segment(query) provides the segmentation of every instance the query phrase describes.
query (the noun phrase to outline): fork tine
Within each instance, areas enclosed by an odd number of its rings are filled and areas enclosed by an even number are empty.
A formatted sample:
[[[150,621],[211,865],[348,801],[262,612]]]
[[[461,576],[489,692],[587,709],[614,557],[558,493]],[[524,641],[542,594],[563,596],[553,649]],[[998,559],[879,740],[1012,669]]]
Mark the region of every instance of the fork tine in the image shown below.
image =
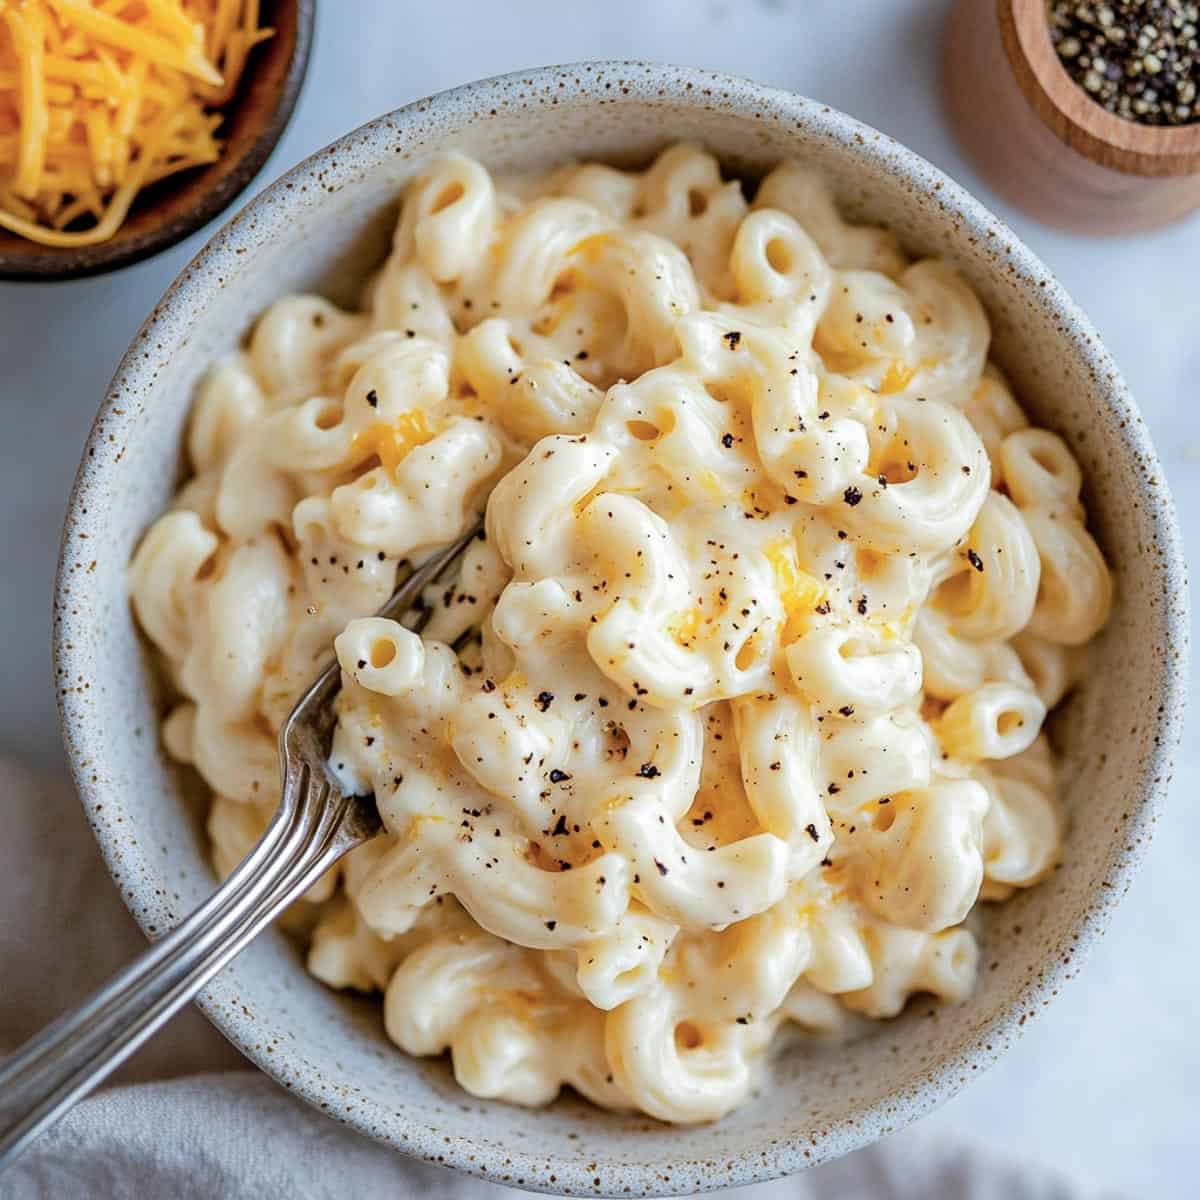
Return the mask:
[[[441,577],[460,557],[473,540],[483,531],[482,522],[477,522],[466,534],[425,560],[409,577],[380,611],[378,616],[399,619],[412,607],[426,586]]]
[[[383,825],[372,798],[344,795],[326,769],[325,757],[336,718],[332,702],[341,682],[335,661],[320,674],[283,723],[279,741],[283,787],[280,807],[259,844],[209,900],[71,1016],[61,1019],[6,1062],[0,1074],[6,1085],[0,1104],[0,1160],[18,1151],[33,1135],[103,1079],[292,900],[315,881],[347,851],[376,835]],[[468,533],[421,564],[397,591],[381,615],[403,617],[430,581],[443,577],[483,528],[479,522]]]
[[[286,784],[289,777],[289,764],[292,756],[288,747],[289,738],[302,726],[315,727],[323,713],[329,726],[323,733],[331,735],[334,722],[332,701],[340,687],[340,670],[336,660],[328,664],[298,701],[280,729],[279,746],[282,774]],[[399,620],[410,610],[426,586],[441,577],[457,562],[471,542],[483,532],[483,523],[481,519],[464,535],[430,556],[413,571],[376,615]]]

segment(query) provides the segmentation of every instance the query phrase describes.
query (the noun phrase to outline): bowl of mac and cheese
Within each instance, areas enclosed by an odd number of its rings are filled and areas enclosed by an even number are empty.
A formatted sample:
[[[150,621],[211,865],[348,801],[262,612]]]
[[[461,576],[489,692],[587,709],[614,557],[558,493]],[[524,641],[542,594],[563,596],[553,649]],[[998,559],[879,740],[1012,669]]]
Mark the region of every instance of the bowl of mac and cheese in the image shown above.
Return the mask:
[[[277,731],[298,695],[333,655],[343,671],[330,764],[345,789],[374,794],[386,832],[345,859],[211,985],[202,1006],[234,1043],[302,1097],[398,1149],[516,1186],[575,1194],[674,1194],[765,1179],[844,1153],[926,1112],[999,1054],[1069,977],[1123,890],[1154,817],[1179,725],[1185,632],[1178,539],[1148,439],[1117,371],[1084,316],[1014,235],[948,179],[891,140],[813,101],[699,71],[620,62],[551,69],[466,86],[381,118],[294,169],[224,228],[167,293],[123,362],[91,436],[67,522],[56,612],[64,733],[80,788],[115,879],[148,932],[174,924],[254,845],[278,800]],[[483,521],[455,576],[423,596],[415,631],[375,615],[413,563]]]

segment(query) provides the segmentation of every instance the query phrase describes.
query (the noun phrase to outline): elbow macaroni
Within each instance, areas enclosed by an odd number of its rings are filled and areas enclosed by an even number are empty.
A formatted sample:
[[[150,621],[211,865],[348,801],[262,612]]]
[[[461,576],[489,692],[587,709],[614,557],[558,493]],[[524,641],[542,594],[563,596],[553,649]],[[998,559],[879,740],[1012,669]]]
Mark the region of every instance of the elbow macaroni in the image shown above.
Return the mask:
[[[332,986],[383,992],[387,1034],[409,1054],[451,1053],[459,1083],[476,1095],[544,1105],[566,1084],[598,1103],[680,1122],[715,1119],[751,1096],[782,1026],[827,1036],[853,1018],[894,1016],[915,991],[960,1001],[974,983],[977,943],[964,922],[978,899],[1001,899],[1052,869],[1064,829],[1043,722],[1077,677],[1079,647],[1106,622],[1111,576],[1084,523],[1080,469],[1061,438],[1031,426],[988,356],[989,324],[977,299],[948,263],[908,260],[885,230],[845,224],[820,182],[794,163],[771,172],[750,201],[699,148],[676,145],[640,174],[590,164],[502,183],[462,155],[443,157],[409,188],[389,258],[354,315],[308,295],[281,300],[261,318],[245,350],[214,367],[198,393],[187,444],[195,476],[141,543],[130,568],[134,609],[180,697],[163,730],[171,754],[194,764],[215,791],[209,826],[219,870],[228,872],[263,829],[278,787],[274,735],[333,643],[343,677],[331,765],[346,785],[374,792],[386,831],[315,886],[309,970]],[[487,524],[453,582],[426,593],[422,634],[375,616],[406,563],[459,534],[484,510]]]

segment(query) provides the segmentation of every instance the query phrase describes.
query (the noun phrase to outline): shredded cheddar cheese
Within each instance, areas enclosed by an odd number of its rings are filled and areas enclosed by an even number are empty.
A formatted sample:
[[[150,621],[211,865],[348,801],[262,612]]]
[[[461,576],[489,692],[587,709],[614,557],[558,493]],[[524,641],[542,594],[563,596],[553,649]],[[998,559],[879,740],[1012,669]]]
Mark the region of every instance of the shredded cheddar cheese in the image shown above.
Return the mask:
[[[787,617],[780,637],[785,645],[795,640],[807,627],[812,611],[823,600],[824,592],[819,580],[799,567],[796,560],[794,546],[790,539],[781,539],[767,546],[765,553],[774,573],[777,588]]]
[[[215,135],[222,116],[214,110],[232,99],[251,49],[274,32],[259,26],[259,0],[0,0],[0,227],[46,246],[75,247],[97,244],[114,236],[141,189],[174,173],[216,161],[222,145]]]

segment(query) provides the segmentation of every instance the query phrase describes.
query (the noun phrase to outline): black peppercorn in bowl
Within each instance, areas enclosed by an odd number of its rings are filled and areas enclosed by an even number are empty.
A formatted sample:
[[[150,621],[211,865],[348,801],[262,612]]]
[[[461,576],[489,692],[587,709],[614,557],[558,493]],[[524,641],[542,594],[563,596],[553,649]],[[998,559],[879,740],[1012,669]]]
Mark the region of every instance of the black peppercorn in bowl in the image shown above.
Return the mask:
[[[1197,95],[1200,82],[1200,4],[1193,0],[1118,0],[1097,4],[1087,0],[1050,0],[1049,16],[1052,42],[1070,77],[1104,109],[1124,119],[1148,126],[1176,126],[1192,124],[1200,117]]]
[[[1154,228],[1179,220],[1200,206],[1200,110],[1191,89],[1200,77],[1200,63],[1190,48],[1200,36],[1188,20],[1193,0],[1158,0],[1146,5],[1114,0],[1108,5],[1080,4],[1073,0],[958,0],[948,20],[943,53],[944,94],[948,117],[968,155],[998,193],[1046,223],[1084,233],[1114,234]],[[1173,14],[1170,31],[1147,22],[1149,10]]]

